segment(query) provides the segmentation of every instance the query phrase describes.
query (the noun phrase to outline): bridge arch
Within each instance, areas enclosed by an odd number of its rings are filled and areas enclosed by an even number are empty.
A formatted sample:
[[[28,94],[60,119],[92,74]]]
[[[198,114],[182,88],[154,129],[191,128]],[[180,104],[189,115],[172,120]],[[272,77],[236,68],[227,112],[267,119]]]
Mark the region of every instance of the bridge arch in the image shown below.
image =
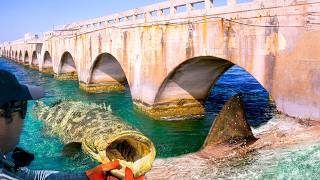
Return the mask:
[[[24,61],[22,62],[26,63],[29,63],[29,56],[28,51],[25,51],[24,57]]]
[[[77,69],[74,58],[73,57],[70,52],[66,51],[62,54],[59,64],[58,69],[58,74],[55,75],[56,79],[63,80],[78,80]]]
[[[36,51],[33,51],[32,54],[31,63],[30,64],[30,68],[35,70],[39,70],[39,61],[38,56]]]
[[[31,64],[34,65],[38,65],[39,64],[38,59],[37,52],[35,51],[33,51],[32,55]]]
[[[45,51],[44,56],[43,54],[43,59],[41,72],[47,74],[53,74],[53,67],[52,58],[49,52],[50,51]]]
[[[204,106],[209,94],[216,83],[225,72],[236,64],[227,60],[211,56],[199,56],[187,60],[176,66],[167,76],[163,81],[156,94],[154,101],[153,109],[159,110],[162,113],[149,111],[151,116],[160,119],[164,116],[166,118],[185,118],[201,116],[205,114],[205,110]],[[172,109],[168,109],[168,107],[172,107]]]
[[[162,83],[159,89],[155,98],[155,104],[160,104],[164,103],[169,99],[173,99],[178,96],[181,99],[195,99],[202,102],[206,99],[211,88],[214,84],[224,72],[234,65],[234,64],[229,61],[222,59],[209,56],[203,56],[201,57],[196,57],[185,61],[172,70]]]
[[[125,90],[125,84],[127,83],[127,79],[124,71],[121,65],[117,59],[115,57],[108,53],[100,53],[94,61],[89,71],[88,79],[87,80],[87,84],[82,86],[82,89],[87,91],[90,92],[113,91],[121,91]]]
[[[20,49],[19,53],[19,57],[18,61],[21,62],[22,61],[22,57],[23,57],[22,55],[22,51]]]
[[[18,61],[18,53],[19,52],[15,51],[15,59],[13,60]]]
[[[45,51],[43,59],[43,68],[52,68],[52,58],[49,52],[47,51]]]

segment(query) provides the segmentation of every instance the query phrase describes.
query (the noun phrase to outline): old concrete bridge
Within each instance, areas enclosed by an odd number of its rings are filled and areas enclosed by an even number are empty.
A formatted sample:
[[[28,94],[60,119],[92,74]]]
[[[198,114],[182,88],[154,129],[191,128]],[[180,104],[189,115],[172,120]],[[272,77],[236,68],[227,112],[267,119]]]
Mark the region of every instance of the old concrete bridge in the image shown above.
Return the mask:
[[[259,81],[264,88],[268,91],[276,103],[278,110],[292,116],[320,120],[320,0],[257,0],[246,3],[238,3],[234,0],[228,0],[226,5],[217,7],[213,0],[172,0],[165,2],[131,10],[126,12],[66,25],[49,32],[45,32],[42,37],[32,36],[27,36],[23,39],[5,43],[0,46],[0,53],[4,57],[31,67],[45,73],[54,73],[57,79],[75,79],[79,81],[81,89],[90,92],[94,92],[125,89],[123,83],[127,81],[131,92],[134,105],[154,118],[195,116],[204,114],[203,103],[211,88],[223,73],[235,64],[243,68]]]

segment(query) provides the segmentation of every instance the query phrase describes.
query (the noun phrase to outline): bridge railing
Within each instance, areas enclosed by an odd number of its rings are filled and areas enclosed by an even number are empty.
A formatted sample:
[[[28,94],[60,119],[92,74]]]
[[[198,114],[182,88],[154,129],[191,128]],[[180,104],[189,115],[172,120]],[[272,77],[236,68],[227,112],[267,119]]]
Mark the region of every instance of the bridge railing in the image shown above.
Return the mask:
[[[127,11],[111,15],[79,22],[74,23],[67,25],[58,26],[53,30],[56,31],[65,32],[62,34],[66,35],[67,34],[72,35],[74,31],[80,30],[81,31],[92,31],[108,27],[126,25],[158,21],[165,20],[175,19],[190,16],[203,15],[213,10],[222,6],[229,7],[233,7],[242,4],[254,3],[262,0],[250,0],[246,3],[237,3],[237,0],[226,0],[225,4],[216,5],[214,0],[171,0],[143,7],[137,8]],[[46,36],[50,38],[50,35]],[[50,34],[53,35],[54,33]]]
[[[23,38],[19,39],[18,39],[14,41],[11,41],[10,44],[21,44],[25,42],[25,39]]]

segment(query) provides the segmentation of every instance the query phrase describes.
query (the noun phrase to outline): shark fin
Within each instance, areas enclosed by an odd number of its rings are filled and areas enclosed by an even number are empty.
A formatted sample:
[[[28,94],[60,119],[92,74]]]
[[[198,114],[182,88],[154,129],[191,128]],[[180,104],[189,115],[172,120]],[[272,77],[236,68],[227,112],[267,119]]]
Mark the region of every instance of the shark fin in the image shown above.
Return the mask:
[[[241,94],[237,94],[227,101],[222,109],[219,113],[214,122],[210,130],[203,147],[214,145],[227,143],[232,144],[244,143],[256,140],[254,136],[248,123],[247,123]]]

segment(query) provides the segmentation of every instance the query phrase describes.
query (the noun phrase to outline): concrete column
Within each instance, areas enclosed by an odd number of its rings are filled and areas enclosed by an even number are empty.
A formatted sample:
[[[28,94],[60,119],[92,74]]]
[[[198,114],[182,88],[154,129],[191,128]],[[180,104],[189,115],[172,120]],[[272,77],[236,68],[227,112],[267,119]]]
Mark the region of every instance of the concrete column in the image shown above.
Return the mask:
[[[131,20],[136,21],[138,19],[137,16],[137,14],[132,15],[133,19]]]
[[[187,3],[186,5],[187,9],[187,12],[191,12],[193,9],[193,7],[191,3]]]
[[[120,19],[119,21],[119,17],[116,17],[114,20],[115,25],[116,24],[119,23]]]
[[[176,14],[176,10],[175,6],[171,5],[173,6],[170,6],[170,15]]]
[[[147,22],[150,18],[151,20],[151,12],[145,12],[144,17]]]
[[[205,0],[205,9],[210,9],[214,7],[214,5],[213,0]]]
[[[228,0],[228,6],[233,6],[237,4],[237,0]]]
[[[170,0],[170,15],[172,15],[176,13],[176,9],[174,3],[175,5],[174,1],[176,0]]]

